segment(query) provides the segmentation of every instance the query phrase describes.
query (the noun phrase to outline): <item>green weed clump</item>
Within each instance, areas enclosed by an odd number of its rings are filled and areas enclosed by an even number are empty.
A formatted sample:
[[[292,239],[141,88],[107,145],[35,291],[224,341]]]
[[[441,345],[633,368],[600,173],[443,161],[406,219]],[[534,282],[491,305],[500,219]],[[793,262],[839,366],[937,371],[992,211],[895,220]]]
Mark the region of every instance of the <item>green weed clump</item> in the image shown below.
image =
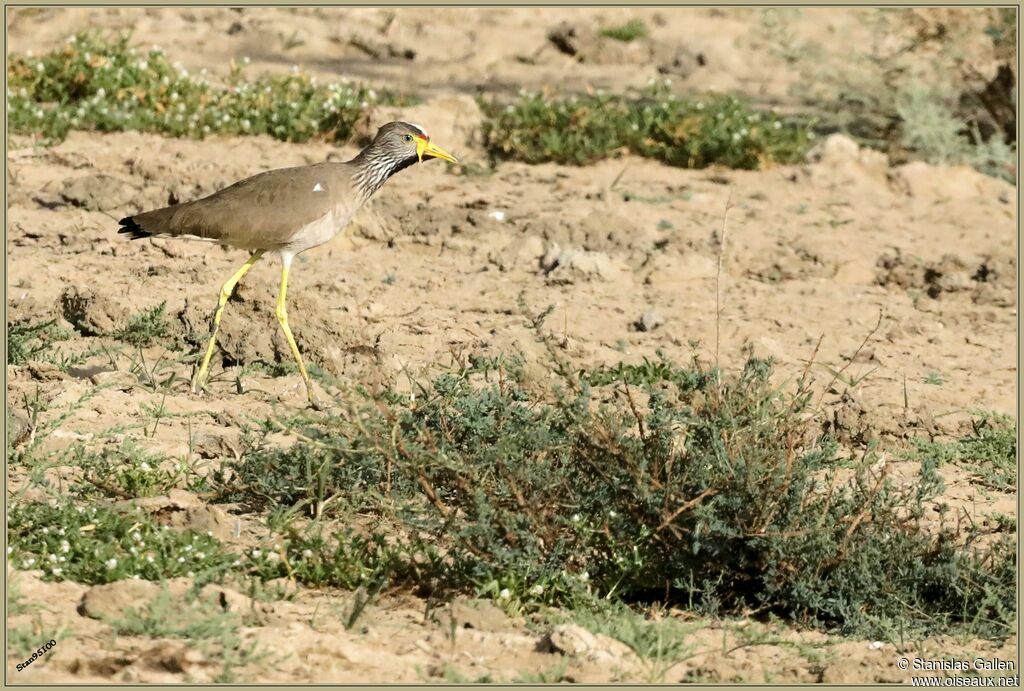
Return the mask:
[[[908,454],[911,458],[937,464],[952,463],[960,466],[972,473],[974,481],[990,489],[1006,492],[1015,491],[1017,481],[1016,438],[1016,426],[1009,416],[993,413],[977,415],[972,421],[972,433],[952,443],[947,443],[917,439],[914,443],[914,449]]]
[[[646,25],[641,19],[633,19],[623,24],[614,26],[606,27],[600,30],[599,35],[623,42],[631,42],[640,38],[645,38],[648,34],[648,30]]]
[[[8,339],[7,364],[20,365],[45,355],[52,349],[55,343],[69,338],[71,334],[56,325],[56,320],[49,320],[41,322],[23,321],[8,325]]]
[[[218,682],[233,682],[235,669],[266,658],[267,652],[257,650],[255,645],[243,641],[240,631],[244,619],[235,613],[225,611],[212,602],[195,597],[195,593],[189,593],[184,602],[179,598],[173,597],[165,586],[152,600],[139,607],[129,608],[121,618],[112,622],[115,634],[126,636],[145,636],[151,638],[181,638],[189,641],[212,659],[220,663],[221,668],[214,680]]]
[[[75,506],[68,501],[57,504],[20,503],[11,507],[8,519],[9,557],[15,567],[21,569],[41,569],[44,580],[69,580],[85,584],[102,584],[133,577],[149,580],[160,580],[181,576],[194,576],[198,582],[207,582],[222,573],[234,560],[213,537],[192,532],[171,530],[158,525],[142,514],[119,512],[112,508]]]
[[[129,47],[127,34],[113,40],[84,32],[71,38],[65,46],[40,57],[11,56],[8,66],[8,122],[12,132],[34,134],[60,140],[72,129],[112,132],[133,130],[179,137],[203,138],[212,134],[265,134],[284,141],[301,142],[317,137],[339,142],[348,138],[361,115],[373,104],[397,104],[401,100],[389,93],[379,93],[364,86],[334,83],[322,85],[307,75],[261,76],[249,81],[243,68],[234,65],[225,84],[212,84],[204,74],[192,75],[170,63],[164,53],[155,47],[149,50]]]
[[[514,360],[479,360],[418,387],[414,398],[390,390],[356,403],[346,416],[297,418],[288,425],[300,440],[285,451],[260,442],[234,466],[225,497],[278,511],[301,507],[316,519],[285,537],[288,568],[298,576],[303,562],[317,562],[346,576],[327,580],[355,583],[410,583],[420,588],[476,591],[519,611],[545,604],[572,605],[594,597],[621,602],[669,600],[701,612],[723,614],[756,611],[831,630],[879,637],[899,632],[946,632],[961,627],[979,635],[1002,637],[1011,633],[1014,620],[1015,553],[1011,541],[972,525],[940,530],[928,526],[927,506],[944,488],[933,463],[924,463],[915,483],[895,483],[873,470],[871,457],[853,468],[837,459],[835,445],[805,426],[809,394],[784,395],[770,385],[771,363],[751,358],[740,374],[728,377],[696,360],[683,366],[668,360],[575,373],[556,363],[560,385],[539,390]],[[302,536],[331,524],[332,518],[363,537],[317,544]]]
[[[713,96],[702,99],[680,99],[656,85],[636,100],[620,95],[600,94],[566,98],[551,98],[538,94],[525,94],[515,103],[508,105],[483,102],[486,118],[483,127],[483,143],[494,156],[532,163],[552,162],[575,165],[583,165],[627,151],[680,167],[701,168],[713,165],[744,169],[757,169],[773,163],[789,163],[801,160],[813,135],[806,125],[785,120],[773,112],[756,111],[733,96]]]
[[[187,472],[185,466],[179,462],[174,469],[167,469],[167,458],[161,454],[147,452],[130,439],[118,446],[105,446],[98,452],[87,451],[82,447],[75,447],[75,457],[69,462],[82,469],[84,482],[78,489],[79,493],[88,496],[108,496],[116,498],[150,497],[164,495],[174,488]]]
[[[131,317],[125,325],[112,334],[115,338],[133,346],[142,347],[151,345],[155,342],[170,337],[171,328],[166,315],[166,303],[164,302],[156,307],[145,309]]]

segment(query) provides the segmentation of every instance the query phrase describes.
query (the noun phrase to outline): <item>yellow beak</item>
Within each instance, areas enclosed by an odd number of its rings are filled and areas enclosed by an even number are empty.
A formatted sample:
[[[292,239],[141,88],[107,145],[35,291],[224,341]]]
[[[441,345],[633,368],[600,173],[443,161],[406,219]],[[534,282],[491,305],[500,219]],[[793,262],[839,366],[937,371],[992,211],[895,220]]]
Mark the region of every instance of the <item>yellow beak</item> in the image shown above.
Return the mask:
[[[454,163],[458,163],[456,157],[421,137],[417,137],[416,142],[416,150],[420,162],[422,162],[424,156],[437,158]]]

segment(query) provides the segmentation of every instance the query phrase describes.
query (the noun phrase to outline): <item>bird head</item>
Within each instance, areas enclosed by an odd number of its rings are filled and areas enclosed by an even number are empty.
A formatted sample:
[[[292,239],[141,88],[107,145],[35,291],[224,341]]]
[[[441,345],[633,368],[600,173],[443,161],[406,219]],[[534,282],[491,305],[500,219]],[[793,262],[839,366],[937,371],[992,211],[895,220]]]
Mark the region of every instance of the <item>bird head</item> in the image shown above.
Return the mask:
[[[430,142],[429,136],[421,126],[399,121],[384,124],[379,130],[371,146],[383,150],[390,157],[409,163],[422,162],[424,158],[437,158],[454,163],[458,162],[455,157],[441,148]]]

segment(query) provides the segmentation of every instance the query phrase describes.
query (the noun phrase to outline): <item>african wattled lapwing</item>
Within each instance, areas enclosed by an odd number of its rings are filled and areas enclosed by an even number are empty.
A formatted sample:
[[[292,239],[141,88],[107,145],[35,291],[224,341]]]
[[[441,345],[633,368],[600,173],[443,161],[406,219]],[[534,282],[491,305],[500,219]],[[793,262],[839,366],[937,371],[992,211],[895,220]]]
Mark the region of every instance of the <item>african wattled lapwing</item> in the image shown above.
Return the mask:
[[[265,253],[276,253],[281,257],[282,269],[276,315],[304,381],[309,402],[317,407],[310,380],[288,322],[286,304],[287,281],[291,264],[297,254],[327,242],[347,226],[357,211],[392,175],[426,158],[437,158],[455,163],[456,158],[431,142],[423,127],[403,122],[391,122],[381,127],[372,142],[350,161],[339,163],[332,162],[273,170],[247,178],[201,199],[142,213],[121,219],[119,232],[133,239],[152,237],[203,240],[246,250],[251,256],[222,286],[205,355],[192,381],[193,392],[199,392],[205,384],[224,307],[238,282]]]

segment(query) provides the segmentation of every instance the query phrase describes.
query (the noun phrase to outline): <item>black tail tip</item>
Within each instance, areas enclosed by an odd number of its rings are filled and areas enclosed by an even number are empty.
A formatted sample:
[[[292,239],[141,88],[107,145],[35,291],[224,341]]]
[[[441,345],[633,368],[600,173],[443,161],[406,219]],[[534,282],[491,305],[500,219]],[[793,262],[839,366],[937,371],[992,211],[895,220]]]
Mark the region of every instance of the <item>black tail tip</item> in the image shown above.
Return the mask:
[[[130,240],[142,239],[150,236],[151,234],[140,227],[133,217],[124,217],[119,222],[120,228],[118,234],[128,234]]]

